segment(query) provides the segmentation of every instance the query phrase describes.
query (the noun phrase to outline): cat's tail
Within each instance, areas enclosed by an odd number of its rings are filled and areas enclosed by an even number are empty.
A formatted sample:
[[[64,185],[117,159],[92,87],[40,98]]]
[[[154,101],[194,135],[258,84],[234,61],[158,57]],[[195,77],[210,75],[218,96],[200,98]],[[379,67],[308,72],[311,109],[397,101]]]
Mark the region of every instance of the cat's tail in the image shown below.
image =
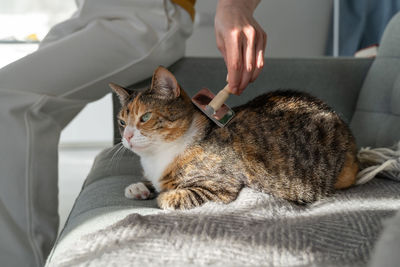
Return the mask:
[[[392,147],[388,148],[376,148],[372,149],[369,147],[361,148],[357,155],[358,160],[360,164],[361,170],[357,175],[357,179],[356,184],[363,184],[371,180],[378,175],[400,182],[400,141]]]

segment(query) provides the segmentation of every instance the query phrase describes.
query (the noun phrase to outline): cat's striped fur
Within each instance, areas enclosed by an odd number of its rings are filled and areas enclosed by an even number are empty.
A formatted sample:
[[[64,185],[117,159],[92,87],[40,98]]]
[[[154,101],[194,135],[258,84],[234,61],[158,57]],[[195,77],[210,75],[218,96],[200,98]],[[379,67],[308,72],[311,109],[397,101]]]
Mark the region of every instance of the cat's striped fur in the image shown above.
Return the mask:
[[[235,200],[241,189],[245,186],[299,203],[309,203],[331,194],[337,189],[346,188],[354,184],[358,168],[355,141],[348,127],[333,110],[320,100],[307,94],[293,91],[276,91],[259,96],[245,105],[234,108],[236,116],[225,128],[219,128],[192,104],[190,99],[178,84],[173,75],[164,68],[160,67],[155,71],[151,88],[141,92],[129,92],[122,88],[114,85],[113,89],[120,96],[122,108],[118,118],[122,122],[121,133],[126,136],[128,126],[148,141],[148,147],[135,150],[135,142],[125,145],[141,156],[142,163],[147,158],[157,159],[157,155],[152,155],[161,151],[178,151],[168,159],[164,157],[147,164],[145,168],[157,168],[158,161],[166,160],[158,177],[148,177],[159,190],[158,203],[162,209],[188,209],[199,206],[208,201],[227,203]],[[150,119],[144,122],[142,116],[149,112]],[[180,149],[174,150],[174,145]]]

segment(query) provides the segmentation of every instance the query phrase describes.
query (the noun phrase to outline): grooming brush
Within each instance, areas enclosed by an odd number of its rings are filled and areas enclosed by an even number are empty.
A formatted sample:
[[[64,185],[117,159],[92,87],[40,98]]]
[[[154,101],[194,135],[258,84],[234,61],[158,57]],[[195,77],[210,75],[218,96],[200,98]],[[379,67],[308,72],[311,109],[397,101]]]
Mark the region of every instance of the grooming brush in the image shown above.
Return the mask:
[[[220,127],[224,127],[235,115],[234,111],[224,103],[230,95],[228,83],[224,88],[215,95],[208,89],[206,88],[201,89],[192,99],[192,102],[204,113],[213,121]]]

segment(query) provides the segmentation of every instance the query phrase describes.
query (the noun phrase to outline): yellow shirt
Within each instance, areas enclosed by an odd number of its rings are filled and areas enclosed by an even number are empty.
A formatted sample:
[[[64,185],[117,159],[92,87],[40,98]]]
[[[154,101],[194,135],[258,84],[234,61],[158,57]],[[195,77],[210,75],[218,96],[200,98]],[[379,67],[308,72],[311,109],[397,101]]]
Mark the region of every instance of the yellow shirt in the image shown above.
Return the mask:
[[[194,19],[195,11],[194,7],[196,0],[172,0],[170,1],[176,4],[177,4],[187,11],[190,15],[193,21]]]

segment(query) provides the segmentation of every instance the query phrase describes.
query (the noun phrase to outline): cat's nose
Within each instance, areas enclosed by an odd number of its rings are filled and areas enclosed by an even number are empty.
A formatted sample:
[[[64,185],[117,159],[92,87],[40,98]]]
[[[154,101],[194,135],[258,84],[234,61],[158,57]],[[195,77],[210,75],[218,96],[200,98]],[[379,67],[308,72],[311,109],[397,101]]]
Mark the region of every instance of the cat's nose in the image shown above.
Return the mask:
[[[123,137],[129,142],[130,142],[130,140],[133,136],[133,132],[125,132]]]

